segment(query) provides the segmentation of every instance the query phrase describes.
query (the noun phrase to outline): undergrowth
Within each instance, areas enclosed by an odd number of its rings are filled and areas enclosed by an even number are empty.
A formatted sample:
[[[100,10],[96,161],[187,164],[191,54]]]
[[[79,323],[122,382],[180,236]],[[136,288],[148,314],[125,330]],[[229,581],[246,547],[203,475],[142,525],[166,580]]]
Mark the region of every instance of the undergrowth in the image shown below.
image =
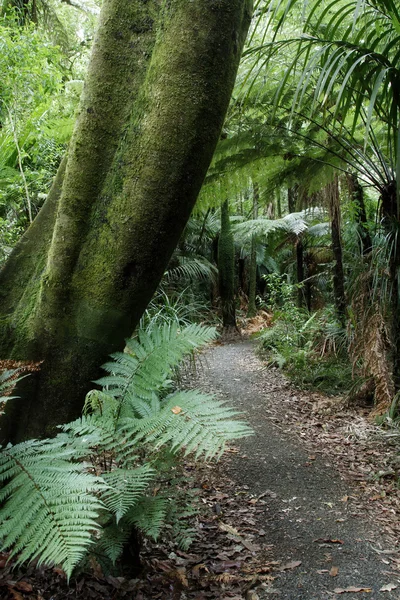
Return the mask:
[[[215,338],[215,329],[194,324],[183,327],[174,321],[162,324],[153,322],[147,330],[141,329],[136,338],[127,340],[125,351],[113,354],[112,360],[103,366],[106,375],[96,382],[100,387],[87,395],[82,418],[61,427],[61,432],[54,439],[29,441],[1,449],[0,456],[0,537],[2,550],[9,550],[18,563],[36,560],[40,563],[61,565],[69,578],[74,569],[91,554],[104,572],[111,572],[132,539],[143,535],[156,539],[167,529],[183,548],[187,548],[194,534],[189,518],[194,512],[193,497],[185,496],[180,465],[185,456],[206,460],[221,456],[228,440],[250,435],[251,429],[237,418],[238,414],[224,403],[196,390],[176,391],[173,381],[175,370],[184,358]]]
[[[285,373],[298,387],[314,390],[318,390],[327,395],[347,394],[352,387],[352,369],[347,350],[347,335],[336,319],[333,309],[329,307],[315,312],[311,314],[303,308],[298,308],[290,297],[286,297],[283,307],[276,307],[271,327],[259,333],[260,351],[270,366],[276,366],[282,369]]]

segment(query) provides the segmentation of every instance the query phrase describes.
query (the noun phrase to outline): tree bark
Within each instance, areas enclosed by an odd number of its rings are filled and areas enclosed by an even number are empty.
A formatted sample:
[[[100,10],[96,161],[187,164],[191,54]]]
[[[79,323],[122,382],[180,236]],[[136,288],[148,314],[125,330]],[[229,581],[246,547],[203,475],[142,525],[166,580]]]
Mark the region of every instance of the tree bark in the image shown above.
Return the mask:
[[[341,229],[341,221],[340,202],[338,180],[336,175],[333,181],[327,185],[326,191],[331,221],[331,229],[332,249],[334,257],[333,278],[334,301],[338,318],[341,323],[344,327],[346,318],[346,303],[344,277],[343,261],[342,256]]]
[[[296,249],[296,254],[297,276],[297,283],[302,284],[304,280],[305,276],[304,271],[304,252],[303,245],[301,237],[298,237],[295,245]],[[298,291],[298,307],[301,308],[304,303],[304,299],[303,288],[299,286]]]
[[[227,199],[221,206],[221,227],[218,245],[219,290],[221,305],[222,320],[224,329],[237,328],[236,320],[235,301],[234,285],[235,281],[234,262],[234,243],[229,216],[229,204]]]
[[[399,279],[400,263],[400,246],[399,223],[397,212],[397,185],[395,180],[386,185],[381,194],[381,220],[387,239],[389,269],[389,273],[391,286],[390,296],[391,306],[391,331],[393,370],[393,380],[396,393],[400,390],[400,283]]]
[[[372,241],[367,225],[368,222],[364,198],[364,191],[358,179],[356,174],[347,174],[347,183],[350,194],[355,204],[357,211],[357,215],[358,229],[360,237],[362,254],[365,256],[371,252],[372,248]]]
[[[293,214],[296,210],[298,198],[298,186],[296,183],[295,185],[289,188],[288,189],[288,212]]]
[[[256,236],[253,234],[251,242],[250,262],[249,269],[249,283],[248,304],[247,317],[250,318],[254,317],[257,313],[256,300],[257,274],[257,243]],[[253,184],[253,220],[257,219],[258,215],[259,191],[258,184]]]
[[[27,284],[20,301],[18,314],[0,309],[0,315],[5,317],[8,332],[5,356],[28,360],[44,360],[29,397],[9,404],[2,425],[2,441],[52,434],[56,425],[78,416],[86,393],[108,353],[123,348],[125,336],[130,335],[155,290],[192,210],[220,134],[233,86],[242,48],[251,17],[251,0],[198,0],[194,2],[170,1],[158,18],[160,0],[132,0],[128,5],[122,0],[105,0],[103,6],[78,119],[70,148],[49,250],[38,254],[38,269],[33,282]]]

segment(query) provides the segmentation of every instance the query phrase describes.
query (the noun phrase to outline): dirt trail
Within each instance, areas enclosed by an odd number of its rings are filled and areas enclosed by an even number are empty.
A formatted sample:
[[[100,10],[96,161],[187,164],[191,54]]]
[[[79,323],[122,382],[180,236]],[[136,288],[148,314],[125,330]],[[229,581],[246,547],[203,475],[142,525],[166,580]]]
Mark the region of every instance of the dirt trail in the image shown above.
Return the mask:
[[[264,508],[258,526],[261,533],[260,542],[272,545],[270,558],[292,567],[279,573],[273,582],[256,590],[259,598],[279,598],[287,600],[341,600],[400,598],[400,575],[390,569],[391,549],[367,513],[361,514],[345,499],[354,493],[351,483],[346,482],[330,463],[328,455],[311,456],[307,445],[285,421],[285,415],[290,407],[289,397],[295,402],[288,383],[277,370],[267,370],[254,354],[254,345],[250,342],[237,342],[214,347],[206,356],[204,368],[199,371],[197,386],[228,400],[230,404],[242,410],[257,434],[239,443],[240,452],[229,460],[230,476],[241,485],[248,485],[250,494],[263,495]],[[372,589],[367,592],[335,592],[338,588],[345,589],[351,587]],[[392,591],[378,591],[388,585],[397,588]],[[297,561],[302,561],[298,567],[292,565]]]

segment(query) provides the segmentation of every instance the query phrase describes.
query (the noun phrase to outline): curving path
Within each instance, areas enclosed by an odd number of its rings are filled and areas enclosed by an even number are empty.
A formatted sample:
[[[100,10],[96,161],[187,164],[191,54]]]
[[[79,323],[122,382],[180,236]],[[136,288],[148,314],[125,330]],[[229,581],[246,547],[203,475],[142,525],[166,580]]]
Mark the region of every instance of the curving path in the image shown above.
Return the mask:
[[[249,598],[278,598],[284,600],[319,600],[400,599],[400,577],[389,568],[391,550],[382,538],[379,529],[363,515],[355,512],[351,505],[342,499],[352,494],[351,484],[344,482],[329,462],[329,456],[311,456],[303,440],[285,425],[285,412],[288,408],[289,385],[278,371],[265,369],[254,353],[254,345],[247,341],[214,346],[205,356],[202,367],[197,375],[197,385],[206,391],[228,400],[230,404],[244,411],[257,435],[239,442],[240,451],[229,460],[230,476],[241,485],[247,485],[250,492],[257,496],[263,495],[258,526],[262,536],[259,540],[271,545],[271,559],[289,567],[279,573],[274,581],[259,588]],[[338,593],[337,589],[347,589],[352,587],[372,590]],[[392,591],[378,591],[387,584],[398,587]]]

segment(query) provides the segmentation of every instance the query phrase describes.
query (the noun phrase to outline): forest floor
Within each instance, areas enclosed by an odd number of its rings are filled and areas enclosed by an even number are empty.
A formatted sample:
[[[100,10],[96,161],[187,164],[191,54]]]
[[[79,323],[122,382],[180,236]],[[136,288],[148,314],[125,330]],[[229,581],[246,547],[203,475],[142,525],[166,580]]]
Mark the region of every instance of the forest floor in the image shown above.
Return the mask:
[[[146,543],[143,554],[144,571],[141,578],[105,577],[102,573],[82,574],[68,586],[60,570],[43,568],[18,571],[5,567],[0,575],[0,599],[60,600],[67,598],[114,600],[125,598],[140,600],[263,600],[271,598],[281,600],[400,599],[400,499],[397,484],[399,438],[390,438],[370,422],[366,410],[343,409],[336,400],[296,390],[277,369],[268,369],[255,354],[255,345],[247,340],[214,345],[203,355],[196,373],[186,373],[186,384],[213,393],[241,411],[256,433],[231,447],[218,464],[196,465],[187,462],[184,473],[192,495],[203,508],[196,522],[197,539],[186,553],[169,542]]]

